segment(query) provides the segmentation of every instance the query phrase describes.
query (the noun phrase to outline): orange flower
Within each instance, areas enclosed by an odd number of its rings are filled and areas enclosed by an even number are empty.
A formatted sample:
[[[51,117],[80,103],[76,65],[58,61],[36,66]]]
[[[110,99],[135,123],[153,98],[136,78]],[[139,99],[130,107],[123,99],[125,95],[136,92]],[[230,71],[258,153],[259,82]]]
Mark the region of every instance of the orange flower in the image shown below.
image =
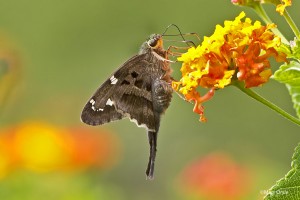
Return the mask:
[[[0,179],[4,178],[5,176],[9,174],[10,171],[14,170],[14,169],[17,165],[18,159],[16,155],[12,146],[13,136],[13,129],[9,129],[5,130],[1,130],[0,133],[2,133],[6,132],[11,134],[0,134]]]
[[[182,177],[182,182],[185,188],[188,192],[207,200],[217,200],[221,199],[226,200],[234,200],[243,199],[247,194],[250,185],[249,174],[247,170],[237,164],[228,156],[222,153],[214,153],[203,158],[197,161],[192,163],[183,170]]]
[[[189,101],[195,101],[194,111],[200,114],[200,121],[205,121],[203,114],[203,108],[202,103],[210,99],[213,95],[214,89],[222,89],[231,84],[232,80],[237,80],[245,82],[246,87],[256,87],[268,81],[271,74],[270,65],[268,60],[272,55],[278,61],[286,61],[286,56],[276,50],[281,44],[279,37],[274,35],[269,29],[276,27],[274,24],[263,26],[257,21],[252,24],[251,19],[247,18],[242,21],[245,16],[244,11],[233,21],[225,21],[224,27],[217,25],[214,34],[209,37],[205,37],[201,45],[191,48],[177,59],[183,62],[181,67],[182,77],[180,81],[172,84],[174,89],[179,90],[185,97]],[[207,94],[201,97],[197,91],[197,87],[208,88],[209,90]]]
[[[89,167],[94,166],[102,168],[110,166],[116,162],[119,148],[119,143],[115,135],[104,130],[100,131],[93,131],[88,128],[81,128],[73,128],[69,129],[70,149],[70,167],[85,168]]]

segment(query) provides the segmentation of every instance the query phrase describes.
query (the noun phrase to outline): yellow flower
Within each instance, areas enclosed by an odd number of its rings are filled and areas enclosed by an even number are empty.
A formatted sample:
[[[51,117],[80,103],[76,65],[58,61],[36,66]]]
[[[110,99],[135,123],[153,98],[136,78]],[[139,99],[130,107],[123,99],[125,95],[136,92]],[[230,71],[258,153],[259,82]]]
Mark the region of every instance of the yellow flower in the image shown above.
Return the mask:
[[[243,12],[232,21],[225,21],[223,26],[217,25],[213,34],[209,37],[205,37],[201,45],[191,48],[177,59],[183,63],[181,68],[182,76],[181,80],[173,84],[174,89],[179,90],[185,97],[189,101],[195,101],[195,106],[194,111],[200,114],[200,119],[206,119],[203,115],[203,108],[202,103],[212,97],[214,89],[221,89],[229,85],[233,78],[245,82],[245,87],[253,87],[258,86],[268,81],[271,74],[270,65],[267,59],[272,56],[278,61],[285,61],[285,55],[277,52],[276,49],[280,44],[280,38],[272,33],[270,29],[276,27],[273,23],[263,27],[259,21],[254,22],[249,18],[245,18],[245,13]],[[206,88],[210,89],[207,94],[201,96],[197,91],[198,87]]]
[[[293,5],[292,4],[292,0],[281,0],[282,3],[277,5],[276,7],[276,11],[280,13],[280,15],[283,15],[284,12],[286,7]]]
[[[18,127],[15,134],[15,145],[16,151],[19,156],[22,163],[29,169],[40,172],[49,171],[55,170],[62,167],[66,165],[68,161],[68,156],[67,152],[65,145],[65,140],[63,136],[65,133],[59,129],[50,125],[41,123],[37,123],[33,122],[24,124]]]
[[[35,122],[25,122],[21,124],[4,130],[0,130],[0,158],[0,180],[14,170],[21,168],[25,168],[37,172],[50,172],[64,170],[69,170],[84,169],[90,167],[106,168],[112,166],[116,162],[118,157],[119,143],[116,137],[112,134],[104,130],[95,132],[91,129],[79,127],[65,128],[60,128],[47,123]]]
[[[220,80],[218,82],[214,87],[219,88],[223,88],[228,85],[230,84],[231,80],[232,77],[235,72],[234,70],[228,70],[230,71],[226,71],[224,74],[223,78]]]

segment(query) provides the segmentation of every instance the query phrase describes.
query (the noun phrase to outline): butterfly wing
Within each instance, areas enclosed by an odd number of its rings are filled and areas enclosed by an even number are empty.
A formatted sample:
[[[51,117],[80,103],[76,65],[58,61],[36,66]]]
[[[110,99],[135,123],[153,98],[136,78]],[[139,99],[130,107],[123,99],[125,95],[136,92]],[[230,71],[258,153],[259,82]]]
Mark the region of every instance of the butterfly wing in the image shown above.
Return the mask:
[[[133,121],[135,121],[138,126],[143,126],[150,130],[155,130],[155,124],[152,99],[152,79],[147,68],[151,63],[147,61],[147,54],[140,54],[133,57],[126,62],[108,79],[104,82],[89,100],[82,111],[81,118],[84,123],[91,125],[99,125],[124,118],[124,117],[128,117]]]

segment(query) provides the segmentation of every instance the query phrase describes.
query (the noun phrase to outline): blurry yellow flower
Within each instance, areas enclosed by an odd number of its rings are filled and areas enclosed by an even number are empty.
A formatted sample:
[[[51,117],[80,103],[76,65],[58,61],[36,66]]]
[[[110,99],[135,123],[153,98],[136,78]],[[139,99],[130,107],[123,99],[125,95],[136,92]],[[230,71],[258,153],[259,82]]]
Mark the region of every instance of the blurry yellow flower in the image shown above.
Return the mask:
[[[16,129],[15,136],[15,148],[17,153],[20,157],[21,162],[28,168],[32,170],[41,172],[54,170],[60,168],[65,165],[68,161],[68,156],[63,135],[65,134],[62,130],[47,124],[33,122],[31,123],[27,123],[20,126]]]
[[[256,87],[268,81],[271,74],[270,65],[267,59],[272,56],[278,61],[286,61],[285,55],[275,51],[281,45],[280,38],[272,33],[270,29],[275,27],[274,23],[263,27],[259,21],[252,23],[251,19],[247,18],[242,20],[245,16],[244,11],[232,21],[225,21],[223,26],[217,25],[214,33],[209,37],[205,37],[201,45],[191,48],[177,59],[183,62],[181,67],[182,77],[180,81],[173,84],[173,88],[180,91],[188,101],[195,101],[194,112],[200,114],[200,120],[204,122],[203,109],[202,103],[211,98],[215,89],[221,89],[231,84],[231,81],[236,79],[244,82],[246,87]],[[201,96],[197,91],[198,87],[212,89],[205,95]]]
[[[280,13],[280,15],[283,15],[284,12],[286,7],[293,5],[292,4],[292,0],[281,0],[282,3],[277,5],[276,7],[276,11]]]
[[[6,176],[11,171],[20,168],[24,168],[37,172],[41,172],[73,170],[84,169],[92,167],[103,168],[110,167],[117,162],[119,151],[119,142],[115,135],[104,130],[100,131],[93,131],[93,129],[77,127],[63,129],[46,123],[36,122],[28,122],[15,126],[6,130],[0,130],[0,179]]]

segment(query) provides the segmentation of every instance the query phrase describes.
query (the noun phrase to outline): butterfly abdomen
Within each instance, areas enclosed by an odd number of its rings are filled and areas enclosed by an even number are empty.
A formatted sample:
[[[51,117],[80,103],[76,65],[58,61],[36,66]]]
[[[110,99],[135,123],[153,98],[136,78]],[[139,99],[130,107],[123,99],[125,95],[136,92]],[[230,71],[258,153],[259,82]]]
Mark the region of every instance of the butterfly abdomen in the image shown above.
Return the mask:
[[[153,91],[154,95],[153,96],[153,104],[154,108],[157,112],[162,113],[167,109],[171,101],[172,95],[173,90],[169,83],[166,82],[166,81],[158,79],[156,79],[153,84]]]

